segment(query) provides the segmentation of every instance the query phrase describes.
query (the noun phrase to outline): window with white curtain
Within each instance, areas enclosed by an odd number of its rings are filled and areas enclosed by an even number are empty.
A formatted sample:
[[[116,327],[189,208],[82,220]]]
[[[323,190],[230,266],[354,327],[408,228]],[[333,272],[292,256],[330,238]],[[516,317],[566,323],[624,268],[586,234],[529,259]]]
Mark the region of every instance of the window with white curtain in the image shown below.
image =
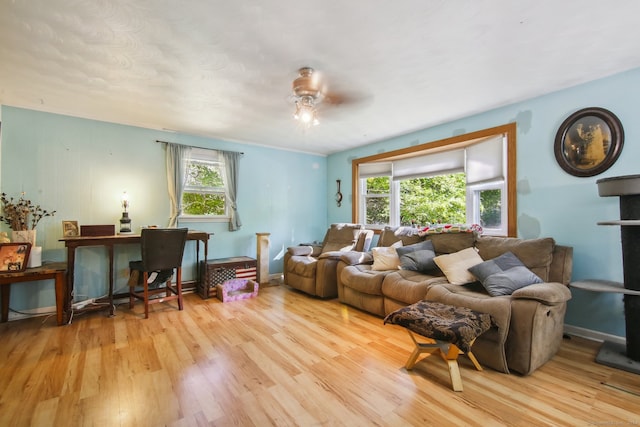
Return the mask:
[[[515,180],[515,137],[516,125],[513,123],[498,127],[404,149],[355,160],[353,164],[355,178],[354,189],[355,199],[353,220],[375,229],[387,225],[398,226],[416,223],[420,226],[428,222],[462,222],[482,224],[485,234],[498,235],[516,235]],[[403,216],[401,205],[422,200],[426,204],[443,202],[428,198],[436,191],[439,198],[449,198],[447,212],[455,214],[445,218],[432,212],[438,212],[436,208],[430,210],[432,217],[415,219]],[[420,190],[419,185],[437,185],[437,190],[421,192],[422,199],[417,199],[409,192]]]

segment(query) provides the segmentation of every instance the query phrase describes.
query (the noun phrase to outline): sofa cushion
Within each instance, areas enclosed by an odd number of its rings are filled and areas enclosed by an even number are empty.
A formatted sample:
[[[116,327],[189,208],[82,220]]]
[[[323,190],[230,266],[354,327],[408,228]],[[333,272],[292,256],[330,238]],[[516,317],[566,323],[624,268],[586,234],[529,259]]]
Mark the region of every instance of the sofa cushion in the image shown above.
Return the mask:
[[[452,233],[428,235],[424,237],[426,240],[430,240],[432,243],[435,251],[438,255],[454,253],[473,246],[475,245],[476,237],[476,232],[471,232],[469,233],[466,232],[462,233]]]
[[[359,233],[362,229],[362,225],[358,224],[332,224],[325,236],[322,247],[322,252],[339,251],[348,251],[353,249],[359,236]]]
[[[402,242],[399,241],[388,247],[377,247],[372,249],[373,260],[373,264],[372,269],[376,271],[393,270],[397,270],[400,265],[400,260],[396,248],[402,246]]]
[[[303,277],[315,277],[315,275],[317,264],[317,259],[311,257],[301,256],[294,256],[289,258],[288,272],[289,271]]]
[[[343,268],[340,274],[340,281],[345,288],[349,288],[360,293],[372,295],[382,296],[382,284],[385,277],[392,270],[384,271],[376,271],[372,270],[371,265],[365,265],[359,265],[347,266]]]
[[[514,292],[511,296],[514,299],[528,299],[535,300],[546,305],[555,305],[564,303],[572,298],[571,293],[568,287],[555,282],[549,283],[542,283],[529,286],[520,289]]]
[[[513,253],[524,265],[545,282],[549,281],[549,274],[555,245],[555,241],[551,238],[527,239],[510,238],[491,236],[480,236],[476,242],[476,246],[481,257],[485,260],[491,260],[509,251]]]
[[[510,295],[516,290],[535,283],[542,283],[543,281],[523,264],[513,253],[509,251],[496,258],[484,262],[471,267],[469,270],[482,284],[487,291],[491,296]]]
[[[469,272],[469,268],[474,266],[483,262],[483,260],[474,248],[469,248],[450,254],[437,256],[433,259],[436,264],[445,275],[450,284],[460,285],[476,281],[475,276]]]
[[[446,279],[439,270],[434,270],[433,275],[407,270],[397,270],[386,275],[382,285],[382,294],[388,299],[403,303],[403,305],[411,304],[424,299],[430,286],[437,283],[446,283]]]
[[[387,247],[397,242],[402,242],[402,245],[407,246],[421,242],[425,239],[417,233],[419,230],[406,227],[399,227],[385,226],[379,237],[377,245],[379,247]]]

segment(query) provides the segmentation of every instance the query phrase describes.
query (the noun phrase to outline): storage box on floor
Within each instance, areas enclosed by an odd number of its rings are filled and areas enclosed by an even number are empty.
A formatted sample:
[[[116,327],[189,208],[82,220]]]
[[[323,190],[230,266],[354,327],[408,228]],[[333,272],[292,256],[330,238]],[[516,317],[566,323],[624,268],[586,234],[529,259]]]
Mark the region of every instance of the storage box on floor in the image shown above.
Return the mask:
[[[216,286],[230,279],[247,279],[256,280],[257,268],[256,259],[244,256],[233,257],[214,259],[205,261],[201,261],[201,276],[202,280],[198,282],[198,292],[201,297],[205,299],[216,296]]]

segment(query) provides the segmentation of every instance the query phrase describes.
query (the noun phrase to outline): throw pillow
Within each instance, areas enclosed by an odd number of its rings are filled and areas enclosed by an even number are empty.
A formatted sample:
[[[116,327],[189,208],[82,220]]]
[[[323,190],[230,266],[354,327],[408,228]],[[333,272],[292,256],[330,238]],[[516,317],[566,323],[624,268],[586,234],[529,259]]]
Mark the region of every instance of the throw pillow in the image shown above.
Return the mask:
[[[400,260],[396,250],[396,248],[401,247],[403,242],[399,241],[388,247],[376,247],[372,249],[372,253],[374,261],[372,266],[372,270],[380,271],[391,270],[397,270],[400,265]]]
[[[482,284],[491,296],[510,295],[516,290],[535,283],[542,283],[543,280],[526,267],[512,252],[506,252],[498,257],[469,268],[469,270]]]
[[[438,268],[432,260],[436,256],[432,241],[426,240],[416,244],[401,247],[397,249],[398,254],[400,258],[400,269],[425,272]]]
[[[483,262],[483,260],[474,248],[470,247],[454,253],[445,255],[441,255],[434,258],[435,263],[445,275],[449,283],[456,285],[461,285],[474,282],[476,278],[468,269]]]
[[[430,240],[426,240],[421,242],[414,244],[398,247],[397,250],[398,256],[400,257],[414,251],[423,250],[434,250],[433,244]]]
[[[437,269],[437,266],[434,261],[435,253],[432,249],[425,249],[411,252],[400,257],[400,268],[404,270],[409,270],[421,272],[428,272]]]

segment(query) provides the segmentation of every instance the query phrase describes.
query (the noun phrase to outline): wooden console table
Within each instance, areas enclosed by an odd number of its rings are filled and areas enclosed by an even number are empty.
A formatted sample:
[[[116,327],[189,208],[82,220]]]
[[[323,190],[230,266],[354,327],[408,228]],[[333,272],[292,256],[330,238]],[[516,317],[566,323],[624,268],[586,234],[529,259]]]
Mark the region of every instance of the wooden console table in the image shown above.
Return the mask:
[[[139,234],[117,234],[119,235],[101,236],[88,236],[66,237],[59,239],[64,242],[67,249],[67,288],[64,297],[64,303],[65,321],[68,321],[71,311],[71,304],[74,286],[75,252],[78,247],[95,246],[105,246],[108,252],[109,266],[109,284],[108,295],[101,305],[94,307],[88,306],[82,310],[103,310],[108,307],[110,315],[114,315],[113,297],[114,281],[114,246],[125,244],[139,244],[141,237]],[[196,246],[196,265],[199,266],[199,258],[200,242],[204,243],[204,258],[206,261],[208,254],[208,241],[210,233],[199,231],[189,230],[186,240],[194,240],[198,242]]]
[[[65,299],[65,279],[67,268],[67,264],[63,262],[57,262],[44,264],[39,267],[29,268],[21,272],[4,272],[0,273],[0,282],[2,303],[1,310],[1,322],[7,322],[8,318],[10,294],[11,283],[27,282],[45,280],[51,279],[55,280],[56,312],[58,325],[64,324],[63,314]]]

